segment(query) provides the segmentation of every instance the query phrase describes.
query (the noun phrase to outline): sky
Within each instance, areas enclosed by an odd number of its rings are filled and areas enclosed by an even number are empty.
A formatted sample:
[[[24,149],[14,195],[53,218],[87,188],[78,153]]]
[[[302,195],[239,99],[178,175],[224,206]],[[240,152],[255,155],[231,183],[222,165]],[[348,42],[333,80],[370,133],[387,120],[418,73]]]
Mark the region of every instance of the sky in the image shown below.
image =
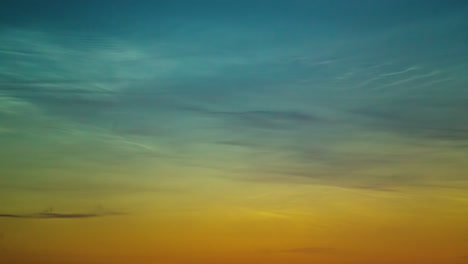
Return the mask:
[[[468,6],[464,1],[420,0],[335,0],[247,1],[209,0],[113,1],[3,0],[0,7],[0,262],[15,264],[337,264],[468,264],[468,57]]]

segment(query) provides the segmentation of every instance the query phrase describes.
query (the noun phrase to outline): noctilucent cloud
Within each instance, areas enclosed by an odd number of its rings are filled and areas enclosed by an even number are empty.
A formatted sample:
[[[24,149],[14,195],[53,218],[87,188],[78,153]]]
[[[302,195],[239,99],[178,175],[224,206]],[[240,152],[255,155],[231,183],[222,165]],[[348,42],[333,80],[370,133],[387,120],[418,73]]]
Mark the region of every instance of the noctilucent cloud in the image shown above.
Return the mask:
[[[103,1],[17,1],[0,1],[0,262],[12,264],[263,264],[462,264],[468,261],[468,7],[464,1],[436,0],[357,0],[227,1],[219,0]]]

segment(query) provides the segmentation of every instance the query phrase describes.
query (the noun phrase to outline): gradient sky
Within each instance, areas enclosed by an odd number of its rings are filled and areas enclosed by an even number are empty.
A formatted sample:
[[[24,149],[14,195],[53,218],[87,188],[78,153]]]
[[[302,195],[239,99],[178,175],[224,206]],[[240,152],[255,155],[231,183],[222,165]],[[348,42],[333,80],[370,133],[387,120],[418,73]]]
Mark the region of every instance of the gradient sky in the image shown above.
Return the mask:
[[[168,1],[47,1],[0,1],[0,262],[12,264],[362,264],[467,264],[468,258],[468,5],[463,1],[408,0],[224,1]]]

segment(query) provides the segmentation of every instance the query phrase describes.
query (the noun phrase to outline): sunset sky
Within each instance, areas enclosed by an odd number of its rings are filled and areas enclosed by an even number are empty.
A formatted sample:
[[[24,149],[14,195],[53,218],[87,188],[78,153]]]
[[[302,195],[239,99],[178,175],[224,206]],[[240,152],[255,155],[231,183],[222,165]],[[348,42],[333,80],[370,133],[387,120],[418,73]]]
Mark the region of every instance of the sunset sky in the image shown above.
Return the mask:
[[[468,264],[468,2],[452,0],[342,0],[240,1],[218,0],[112,1],[0,0],[0,263],[21,264]]]

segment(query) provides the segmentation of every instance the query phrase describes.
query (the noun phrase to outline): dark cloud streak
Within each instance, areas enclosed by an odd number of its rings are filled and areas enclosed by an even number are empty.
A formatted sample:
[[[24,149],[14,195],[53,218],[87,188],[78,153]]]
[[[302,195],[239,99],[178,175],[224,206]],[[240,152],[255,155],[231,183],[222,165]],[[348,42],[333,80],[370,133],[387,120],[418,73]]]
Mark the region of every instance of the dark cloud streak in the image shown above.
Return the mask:
[[[126,213],[117,212],[101,213],[100,214],[96,213],[61,213],[41,212],[43,213],[23,214],[0,214],[0,218],[10,218],[33,219],[65,219],[88,218],[92,218],[108,216],[123,215]]]

